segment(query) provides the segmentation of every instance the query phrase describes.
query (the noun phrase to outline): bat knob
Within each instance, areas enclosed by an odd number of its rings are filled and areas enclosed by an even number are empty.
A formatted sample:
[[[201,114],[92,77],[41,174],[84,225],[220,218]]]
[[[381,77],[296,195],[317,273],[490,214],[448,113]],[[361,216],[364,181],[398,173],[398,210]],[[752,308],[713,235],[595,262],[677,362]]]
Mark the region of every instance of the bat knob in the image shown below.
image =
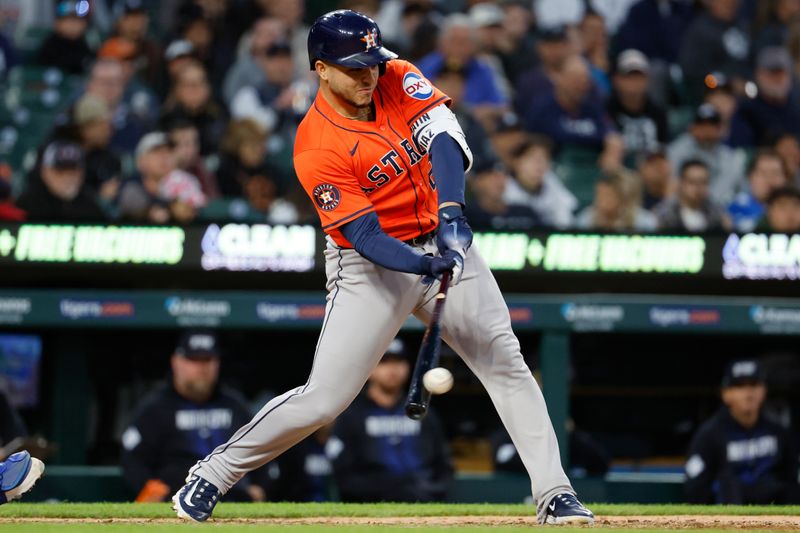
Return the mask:
[[[420,403],[408,403],[405,407],[405,412],[408,417],[413,420],[420,420],[426,416],[427,410],[427,405]]]

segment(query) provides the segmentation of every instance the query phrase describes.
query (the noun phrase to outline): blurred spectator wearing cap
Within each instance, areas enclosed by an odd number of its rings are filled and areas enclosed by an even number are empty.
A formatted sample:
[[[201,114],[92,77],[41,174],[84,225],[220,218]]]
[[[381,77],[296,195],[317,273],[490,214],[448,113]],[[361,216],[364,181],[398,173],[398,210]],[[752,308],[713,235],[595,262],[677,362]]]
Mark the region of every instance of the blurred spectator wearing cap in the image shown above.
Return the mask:
[[[85,0],[63,0],[56,4],[56,18],[52,33],[45,39],[37,53],[37,62],[42,65],[56,67],[70,74],[83,74],[86,70],[94,55],[86,40],[85,35],[88,28],[89,8],[89,2]]]
[[[125,62],[113,57],[105,57],[97,60],[92,67],[86,86],[85,94],[95,95],[104,100],[110,108],[112,115],[112,132],[111,147],[120,153],[129,152],[134,150],[140,138],[154,127],[155,117],[157,108],[150,94],[146,91],[137,89],[129,78]]]
[[[518,115],[522,117],[526,116],[536,99],[545,97],[554,91],[554,80],[566,60],[578,50],[571,42],[564,26],[540,30],[537,35],[536,51],[540,64],[523,73],[518,74],[515,93],[514,107]]]
[[[173,85],[178,72],[186,65],[197,59],[194,47],[190,41],[183,39],[175,39],[166,46],[162,63],[163,67],[163,72],[158,84],[154,87],[162,101],[168,96],[169,88]]]
[[[374,18],[380,27],[383,40],[389,49],[394,50],[402,57],[406,58],[415,63],[422,57],[432,52],[436,47],[436,39],[441,23],[441,14],[435,9],[434,0],[392,0],[381,2],[377,14]]]
[[[96,195],[85,185],[84,152],[78,144],[64,141],[53,141],[44,148],[38,168],[29,176],[25,187],[16,204],[27,212],[29,221],[102,221],[106,217],[97,202]]]
[[[557,151],[567,145],[571,145],[594,149],[600,154],[599,164],[606,172],[620,168],[624,154],[624,145],[602,103],[591,90],[592,86],[586,61],[580,55],[573,55],[564,62],[555,77],[555,89],[552,94],[538,99],[525,118],[526,129],[531,132],[542,134],[552,139]]]
[[[172,147],[177,168],[195,176],[200,183],[203,194],[208,201],[220,196],[219,189],[216,178],[207,166],[200,154],[199,133],[195,125],[191,121],[178,119],[167,125],[166,133]]]
[[[301,82],[294,83],[294,67],[291,48],[288,42],[280,41],[271,44],[256,61],[264,74],[264,81],[256,86],[244,86],[236,94],[230,103],[231,114],[234,119],[249,118],[255,120],[267,131],[272,133],[298,124],[310,105],[310,87]]]
[[[178,71],[169,95],[163,106],[159,124],[163,127],[178,119],[188,120],[195,124],[200,134],[200,154],[207,155],[215,152],[220,141],[227,121],[225,109],[214,101],[206,70],[199,61],[191,61],[185,65]]]
[[[724,230],[729,232],[732,228],[732,223],[724,207],[716,202],[709,194],[709,184],[710,178],[708,166],[702,160],[687,160],[680,169],[677,194],[658,205],[653,210],[658,220],[659,229],[672,232],[693,233],[711,232]]]
[[[641,187],[639,178],[632,172],[625,170],[619,170],[600,177],[595,183],[595,195],[592,204],[581,211],[576,218],[576,227],[585,230],[650,232],[657,230],[657,220],[653,214],[641,207]]]
[[[757,95],[741,100],[733,118],[729,143],[735,147],[755,147],[768,145],[781,134],[787,132],[800,136],[800,106],[793,90],[792,60],[786,49],[782,47],[768,47],[761,50],[758,56],[756,66],[756,75]]]
[[[118,208],[120,216],[127,220],[163,224],[173,220],[179,223],[187,223],[195,218],[197,210],[205,206],[206,199],[196,177],[176,167],[175,157],[166,134],[162,132],[151,132],[141,139],[135,153],[138,176],[127,180],[122,184],[118,199]]]
[[[507,107],[507,96],[502,89],[503,85],[501,75],[484,59],[478,55],[477,40],[473,23],[468,16],[461,14],[454,14],[447,17],[443,23],[437,49],[420,60],[417,66],[428,79],[435,79],[440,71],[447,67],[458,67],[466,69],[466,81],[464,93],[464,103],[471,108],[482,123],[489,123]]]
[[[753,231],[765,212],[766,202],[773,191],[789,184],[789,178],[782,160],[778,154],[773,149],[760,149],[753,157],[747,172],[748,187],[738,194],[728,208],[737,230],[744,233]]]
[[[109,147],[113,131],[112,126],[112,114],[108,102],[96,95],[86,93],[76,104],[73,110],[72,117],[82,147],[85,153],[85,173],[87,186],[97,194],[102,205],[107,206],[115,199],[121,182],[121,162],[119,156]]]
[[[800,492],[798,485],[798,460],[796,448],[788,431],[763,415],[762,408],[767,395],[767,381],[759,362],[753,359],[731,361],[724,373],[721,388],[722,405],[718,412],[699,428],[690,445],[685,470],[687,478],[684,487],[688,502],[702,504],[782,504],[797,503]]]
[[[255,22],[251,31],[246,34],[241,38],[236,61],[226,73],[223,88],[223,99],[229,106],[237,93],[246,86],[259,86],[267,82],[266,74],[260,63],[265,53],[275,42],[286,41],[286,31],[281,21],[276,18],[262,17]]]
[[[448,448],[438,417],[431,410],[423,420],[411,420],[404,413],[404,400],[411,367],[403,340],[396,337],[373,371],[362,394],[340,415],[335,424],[333,436],[325,447],[333,461],[335,479],[341,499],[346,502],[373,502],[377,501],[418,502],[440,501],[444,499],[451,483],[453,471]]]
[[[695,102],[699,101],[703,88],[703,80],[707,73],[718,70],[729,77],[739,92],[744,84],[744,80],[749,79],[750,71],[748,62],[750,55],[750,39],[748,33],[740,25],[737,19],[740,0],[704,0],[706,11],[693,18],[682,39],[679,61],[683,71],[684,81]]]
[[[723,131],[722,118],[718,110],[712,104],[702,104],[696,109],[693,121],[686,132],[675,139],[668,147],[668,156],[674,168],[678,169],[687,161],[693,159],[700,159],[708,166],[711,176],[711,193],[714,198],[723,203],[728,203],[744,185],[744,159],[742,154],[738,154],[731,148],[723,143]]]
[[[578,206],[578,201],[552,169],[552,144],[548,138],[538,135],[530,135],[513,150],[511,166],[513,179],[507,182],[504,194],[505,201],[512,206],[523,205],[532,210],[542,225],[559,229],[565,229],[572,226],[574,219],[574,212]]]
[[[160,46],[153,40],[148,37],[148,32],[150,21],[144,0],[123,0],[116,4],[117,17],[114,26],[114,35],[126,39],[135,45],[133,60],[138,77],[149,86],[155,87],[162,70],[161,64],[162,58],[162,52]]]
[[[475,229],[492,230],[509,230],[524,231],[540,225],[540,220],[529,206],[523,204],[509,205],[505,199],[508,186],[512,179],[501,165],[486,160],[481,166],[474,166],[469,179],[469,187],[472,195],[465,210],[465,215],[469,217],[470,223]]]
[[[673,168],[662,145],[640,155],[638,159],[637,170],[641,178],[642,186],[642,205],[646,210],[651,210],[658,204],[666,200],[674,194],[677,186],[676,180],[673,175]]]
[[[757,228],[760,231],[783,233],[791,234],[800,233],[800,191],[794,186],[784,186],[773,190],[767,199],[766,215]]]
[[[624,140],[627,155],[635,157],[653,151],[660,145],[668,141],[668,126],[666,113],[663,108],[655,104],[648,95],[650,64],[646,56],[638,50],[630,49],[624,51],[618,56],[613,81],[613,91],[607,106],[608,112]]]
[[[121,460],[125,480],[136,494],[138,502],[155,502],[166,501],[183,485],[186,469],[226,440],[240,427],[251,419],[242,396],[219,384],[221,351],[216,334],[209,330],[188,330],[182,334],[170,358],[171,372],[166,381],[142,399],[121,438],[123,450]],[[245,477],[226,494],[225,499],[236,501],[262,501],[264,497],[263,489],[250,481],[260,473],[256,472]]]
[[[505,94],[510,94],[509,80],[501,55],[505,49],[506,54],[511,53],[514,45],[504,27],[505,14],[500,6],[492,3],[477,3],[470,8],[468,15],[476,36],[476,44],[477,56],[495,71],[495,78]],[[529,63],[533,60],[533,55],[526,55]]]

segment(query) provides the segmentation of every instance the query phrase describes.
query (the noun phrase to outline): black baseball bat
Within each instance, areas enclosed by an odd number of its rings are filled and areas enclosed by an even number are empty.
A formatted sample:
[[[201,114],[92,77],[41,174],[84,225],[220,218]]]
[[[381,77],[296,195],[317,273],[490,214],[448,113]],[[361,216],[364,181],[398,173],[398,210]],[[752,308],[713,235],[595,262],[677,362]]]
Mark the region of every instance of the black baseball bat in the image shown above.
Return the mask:
[[[414,420],[421,420],[426,415],[430,398],[430,393],[424,386],[422,382],[423,377],[428,370],[438,366],[441,342],[440,335],[440,320],[451,278],[452,272],[443,272],[439,290],[436,295],[433,311],[419,350],[405,405],[405,412],[408,417]]]

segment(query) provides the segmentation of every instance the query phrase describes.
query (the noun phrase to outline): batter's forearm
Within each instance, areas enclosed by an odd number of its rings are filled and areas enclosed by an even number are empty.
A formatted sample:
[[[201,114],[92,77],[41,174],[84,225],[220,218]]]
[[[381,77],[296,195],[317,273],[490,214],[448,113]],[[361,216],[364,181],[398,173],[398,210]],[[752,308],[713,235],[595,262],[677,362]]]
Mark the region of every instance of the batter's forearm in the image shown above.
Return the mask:
[[[406,244],[386,234],[381,228],[376,214],[372,212],[361,216],[341,227],[341,232],[360,254],[374,263],[392,270],[423,275],[430,274],[432,257],[421,254]]]

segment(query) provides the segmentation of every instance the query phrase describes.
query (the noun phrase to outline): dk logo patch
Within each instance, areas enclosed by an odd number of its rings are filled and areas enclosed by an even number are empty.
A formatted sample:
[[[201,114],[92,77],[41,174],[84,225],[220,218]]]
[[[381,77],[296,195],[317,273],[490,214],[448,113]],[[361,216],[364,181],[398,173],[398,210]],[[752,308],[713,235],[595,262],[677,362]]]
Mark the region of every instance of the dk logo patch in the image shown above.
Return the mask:
[[[325,183],[317,186],[313,189],[313,197],[319,208],[325,211],[331,211],[337,208],[340,203],[341,198],[340,191],[335,186]]]
[[[431,97],[433,93],[433,88],[425,78],[414,72],[408,72],[403,79],[403,89],[406,94],[411,97],[420,100],[425,100]]]

